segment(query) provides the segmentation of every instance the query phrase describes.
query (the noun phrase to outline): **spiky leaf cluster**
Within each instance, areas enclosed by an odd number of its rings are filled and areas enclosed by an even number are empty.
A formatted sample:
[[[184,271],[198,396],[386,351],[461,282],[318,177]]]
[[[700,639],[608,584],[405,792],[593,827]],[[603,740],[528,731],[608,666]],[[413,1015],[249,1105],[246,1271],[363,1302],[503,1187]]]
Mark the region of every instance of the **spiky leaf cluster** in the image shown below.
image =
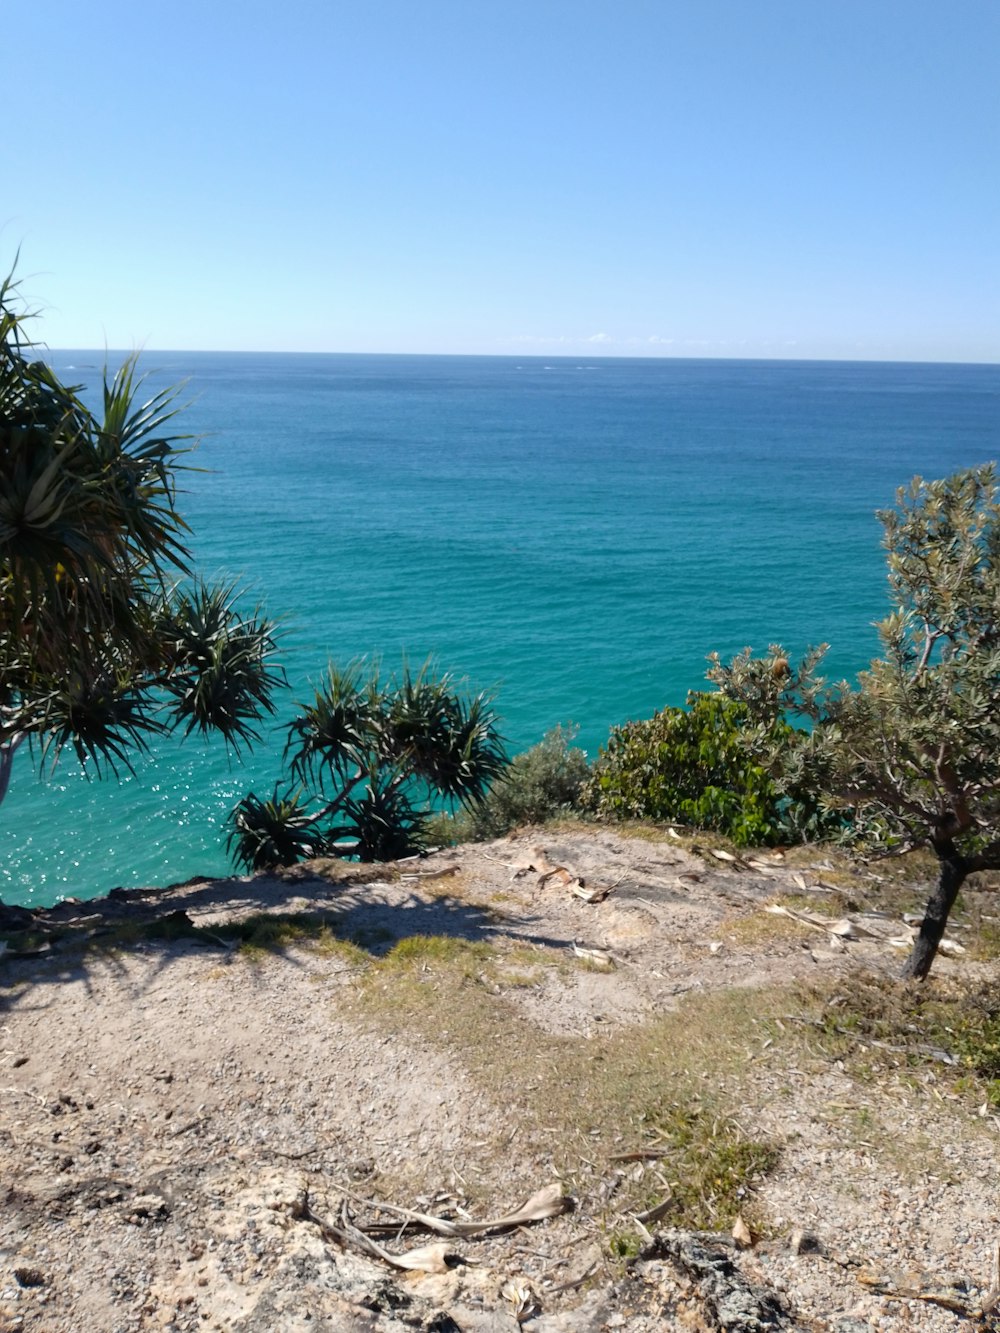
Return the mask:
[[[291,864],[324,851],[324,837],[317,828],[316,815],[310,813],[300,791],[281,791],[276,787],[270,798],[260,799],[252,791],[242,800],[233,812],[227,846],[238,862],[250,869],[267,869]]]
[[[383,680],[378,667],[355,663],[343,669],[331,664],[322,683],[289,724],[285,756],[293,782],[312,789],[324,852],[367,860],[394,860],[422,849],[426,819],[434,800],[477,807],[508,765],[491,698],[485,694],[468,695],[448,674],[436,675],[427,664],[415,674],[405,667],[399,676]],[[239,862],[250,869],[264,868],[252,840],[234,836],[230,841]],[[245,800],[232,813],[237,831],[248,819]]]
[[[252,738],[280,677],[267,665],[274,646],[272,628],[260,614],[241,616],[233,588],[179,587],[177,581],[191,574],[186,525],[177,508],[177,481],[189,437],[174,431],[178,390],[164,390],[145,398],[134,355],[103,383],[100,414],[90,411],[76,388],[63,384],[26,338],[15,283],[9,278],[0,285],[0,800],[6,790],[14,750],[27,738],[55,758],[68,746],[88,768],[118,770],[149,737],[169,728],[219,732],[233,745]]]

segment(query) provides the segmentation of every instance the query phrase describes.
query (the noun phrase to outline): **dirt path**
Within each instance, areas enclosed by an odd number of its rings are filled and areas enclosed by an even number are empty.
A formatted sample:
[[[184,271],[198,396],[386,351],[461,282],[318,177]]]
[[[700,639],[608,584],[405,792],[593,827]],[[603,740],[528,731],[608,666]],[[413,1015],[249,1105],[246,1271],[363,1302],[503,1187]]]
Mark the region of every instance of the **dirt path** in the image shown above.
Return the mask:
[[[954,1329],[988,1284],[997,1217],[995,1117],[971,1117],[956,1138],[955,1107],[899,1082],[869,1089],[800,1042],[787,1050],[756,1023],[762,998],[802,982],[898,965],[888,921],[847,943],[818,924],[764,913],[774,899],[823,906],[823,870],[695,856],[678,843],[569,831],[451,850],[395,868],[349,874],[337,863],[301,867],[282,876],[209,882],[60,909],[52,919],[86,916],[89,935],[33,957],[0,961],[0,1329],[79,1330],[517,1330],[713,1327],[701,1295],[662,1258],[622,1269],[639,1197],[657,1197],[656,1157],[632,1153],[648,1131],[648,1106],[671,1107],[672,1086],[732,1109],[742,1128],[780,1149],[777,1168],[755,1182],[745,1210],[771,1238],[739,1257],[749,1281],[767,1284],[800,1328]],[[392,1255],[436,1240],[459,1258],[431,1255],[441,1272],[404,1272],[361,1252],[354,1222],[389,1221],[370,1206],[375,1199],[451,1219],[496,1219],[556,1183],[574,1209],[488,1237],[374,1236]],[[949,1138],[942,1158],[927,1146],[935,1126]]]

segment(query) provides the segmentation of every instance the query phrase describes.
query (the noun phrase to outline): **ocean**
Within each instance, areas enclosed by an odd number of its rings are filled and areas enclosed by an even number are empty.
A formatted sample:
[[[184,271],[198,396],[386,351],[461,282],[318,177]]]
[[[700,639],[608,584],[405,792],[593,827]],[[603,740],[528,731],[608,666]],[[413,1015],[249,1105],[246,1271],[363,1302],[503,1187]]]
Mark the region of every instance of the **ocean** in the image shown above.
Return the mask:
[[[290,680],[277,723],[240,763],[216,745],[169,738],[120,782],[87,780],[68,759],[46,775],[23,747],[0,818],[0,898],[30,905],[227,871],[225,815],[246,791],[268,792],[281,775],[282,725],[329,662],[377,656],[385,669],[434,657],[439,666],[495,692],[511,752],[530,746],[557,722],[577,725],[579,744],[594,755],[612,725],[678,703],[704,683],[705,656],[778,641],[794,652],[829,641],[829,675],[852,676],[877,650],[873,624],[887,609],[881,529],[874,515],[914,473],[935,477],[1000,456],[1000,367],[963,365],[155,352],[142,358],[152,388],[185,380],[183,427],[199,436],[181,503],[200,571],[211,577],[236,578],[282,622],[282,660]],[[92,352],[52,352],[51,361],[63,379],[96,391],[104,358]]]

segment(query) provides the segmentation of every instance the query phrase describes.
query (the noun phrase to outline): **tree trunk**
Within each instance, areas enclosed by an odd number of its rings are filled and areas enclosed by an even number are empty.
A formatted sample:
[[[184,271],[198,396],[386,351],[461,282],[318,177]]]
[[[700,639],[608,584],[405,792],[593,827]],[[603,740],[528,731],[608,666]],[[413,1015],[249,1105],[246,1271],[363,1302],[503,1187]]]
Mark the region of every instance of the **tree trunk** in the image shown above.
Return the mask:
[[[906,979],[924,980],[929,973],[945,931],[950,912],[960,889],[971,869],[970,862],[956,848],[952,840],[948,839],[933,844],[939,860],[939,878],[937,886],[928,902],[918,936],[901,974]]]
[[[0,744],[0,802],[1,804],[7,792],[13,767],[14,756],[18,748],[25,738],[23,733],[16,733],[8,740]]]

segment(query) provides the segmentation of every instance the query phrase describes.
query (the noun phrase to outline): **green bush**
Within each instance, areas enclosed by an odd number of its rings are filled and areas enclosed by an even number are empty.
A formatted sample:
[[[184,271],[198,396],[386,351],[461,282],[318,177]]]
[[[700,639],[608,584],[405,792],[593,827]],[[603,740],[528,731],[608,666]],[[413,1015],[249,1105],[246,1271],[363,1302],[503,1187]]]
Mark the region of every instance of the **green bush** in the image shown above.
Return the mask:
[[[764,768],[756,763],[743,737],[744,708],[719,694],[691,693],[688,708],[665,708],[648,719],[614,728],[594,765],[582,801],[600,817],[678,822],[723,833],[738,846],[764,845],[782,841],[797,841],[817,830],[824,818],[817,802],[806,793],[782,796]],[[780,720],[774,724],[776,737],[794,745],[797,732]]]
[[[520,826],[538,824],[578,809],[581,792],[590,772],[585,751],[572,745],[577,729],[560,725],[547,732],[539,743],[514,757],[504,775],[495,782],[483,801],[454,815],[443,812],[431,817],[427,832],[429,841],[451,843],[499,837]]]

